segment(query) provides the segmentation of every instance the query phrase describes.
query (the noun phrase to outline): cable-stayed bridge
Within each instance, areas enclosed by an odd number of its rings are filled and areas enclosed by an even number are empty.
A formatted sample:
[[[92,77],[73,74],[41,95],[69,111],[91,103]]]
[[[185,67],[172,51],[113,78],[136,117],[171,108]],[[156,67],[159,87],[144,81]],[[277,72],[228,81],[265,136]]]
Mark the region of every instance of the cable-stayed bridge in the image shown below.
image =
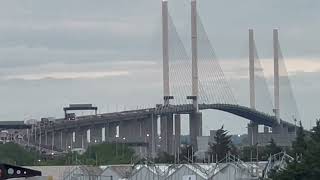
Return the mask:
[[[299,117],[284,64],[278,37],[278,30],[273,30],[274,68],[274,103],[272,101],[267,82],[264,77],[255,44],[253,30],[249,30],[249,70],[250,92],[250,107],[238,104],[221,68],[197,10],[196,0],[191,0],[191,56],[190,58],[170,16],[167,0],[162,2],[162,35],[163,73],[163,103],[150,108],[78,117],[76,120],[58,119],[52,124],[40,124],[27,133],[27,142],[47,148],[65,150],[69,148],[86,148],[90,143],[109,142],[129,143],[147,147],[148,153],[154,156],[157,151],[164,151],[174,155],[180,149],[181,114],[189,114],[189,128],[191,143],[196,151],[197,145],[197,137],[202,135],[202,110],[210,109],[222,111],[242,117],[249,120],[248,129],[249,140],[251,145],[268,143],[272,137],[279,145],[289,145],[295,136],[295,122]],[[258,133],[258,125],[265,125],[264,133]],[[161,134],[157,133],[159,121]],[[137,150],[141,152],[141,146]],[[285,97],[285,102],[281,99]]]

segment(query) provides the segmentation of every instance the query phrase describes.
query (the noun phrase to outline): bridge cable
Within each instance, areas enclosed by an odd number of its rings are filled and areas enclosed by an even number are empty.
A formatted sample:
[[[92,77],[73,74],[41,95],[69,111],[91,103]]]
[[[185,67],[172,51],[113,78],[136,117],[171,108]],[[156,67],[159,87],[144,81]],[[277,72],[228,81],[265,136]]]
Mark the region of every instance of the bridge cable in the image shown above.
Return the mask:
[[[285,120],[291,122],[295,121],[299,121],[301,120],[296,101],[293,93],[291,84],[288,73],[286,67],[284,59],[280,45],[280,43],[278,40],[279,60],[279,65],[280,85],[280,101],[281,99],[280,108],[280,116],[282,115]]]
[[[214,89],[218,89],[220,92],[218,93],[222,95],[224,100],[221,102],[226,103],[235,103],[236,101],[231,89],[225,77],[221,67],[219,64],[216,56],[212,46],[205,29],[199,16],[198,14],[198,31],[200,36],[199,40],[202,40],[202,43],[199,43],[199,45],[203,45],[203,47],[198,49],[202,50],[202,52],[206,52],[210,54],[208,54],[208,61],[209,59],[212,65],[213,63],[213,68],[209,68],[210,73],[214,74],[214,81],[218,82],[213,84],[217,84],[217,88],[211,88],[209,89],[210,93],[214,93]],[[205,55],[204,57],[205,61],[207,58]],[[201,55],[201,53],[198,54]]]
[[[255,61],[254,65],[255,77],[254,81],[255,81],[255,97],[256,103],[255,101],[256,107],[256,109],[267,113],[271,115],[273,115],[273,108],[272,98],[265,76],[258,53],[255,42],[254,43],[254,49]]]

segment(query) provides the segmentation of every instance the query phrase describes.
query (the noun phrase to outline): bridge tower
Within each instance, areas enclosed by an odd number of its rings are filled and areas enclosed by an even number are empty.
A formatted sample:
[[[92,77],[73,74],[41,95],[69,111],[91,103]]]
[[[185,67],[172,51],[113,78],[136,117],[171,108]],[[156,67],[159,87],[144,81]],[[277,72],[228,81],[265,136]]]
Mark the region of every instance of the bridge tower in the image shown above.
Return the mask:
[[[202,114],[199,110],[198,104],[199,90],[198,86],[199,82],[198,69],[198,51],[197,20],[198,16],[197,11],[197,4],[196,0],[192,0],[191,3],[191,37],[192,59],[192,96],[187,97],[188,99],[192,99],[194,110],[195,111],[190,114],[189,115],[189,121],[190,137],[191,143],[195,150],[197,150],[197,136],[202,136]]]
[[[255,105],[256,102],[255,97],[255,50],[254,33],[253,29],[249,29],[249,75],[250,93],[250,108],[254,109],[256,108]],[[257,143],[258,131],[258,124],[251,121],[248,125],[248,131],[249,141],[250,145],[254,145]]]
[[[275,108],[274,111],[277,121],[277,123],[280,123],[280,101],[279,97],[280,93],[280,89],[279,68],[279,46],[278,33],[278,29],[274,29],[273,32],[273,41],[274,59],[274,104]]]
[[[169,21],[168,2],[167,0],[163,0],[162,3],[162,40],[163,62],[163,90],[164,106],[169,106],[170,104],[170,99],[173,99],[173,96],[170,95],[170,87],[169,64]],[[173,116],[172,112],[167,114],[161,115],[160,119],[161,131],[160,141],[161,151],[166,152],[170,154],[174,154],[176,147],[174,147],[174,144],[177,144],[178,149],[180,146],[180,130],[175,132],[175,136],[173,136],[173,117],[175,117],[175,125],[176,127],[180,127],[180,115]]]
[[[279,67],[279,47],[278,29],[274,29],[273,32],[273,45],[274,63],[274,111],[277,122],[277,126],[276,124],[272,129],[272,132],[275,133],[281,133],[281,129],[280,114],[280,86]]]

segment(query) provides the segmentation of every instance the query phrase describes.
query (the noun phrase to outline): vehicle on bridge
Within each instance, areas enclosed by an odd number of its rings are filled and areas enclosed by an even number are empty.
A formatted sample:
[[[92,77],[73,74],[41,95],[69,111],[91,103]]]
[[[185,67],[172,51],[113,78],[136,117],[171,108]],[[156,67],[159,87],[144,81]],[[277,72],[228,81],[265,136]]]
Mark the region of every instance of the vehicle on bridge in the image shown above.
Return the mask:
[[[66,115],[66,119],[69,120],[76,120],[76,116],[75,113],[67,113]]]

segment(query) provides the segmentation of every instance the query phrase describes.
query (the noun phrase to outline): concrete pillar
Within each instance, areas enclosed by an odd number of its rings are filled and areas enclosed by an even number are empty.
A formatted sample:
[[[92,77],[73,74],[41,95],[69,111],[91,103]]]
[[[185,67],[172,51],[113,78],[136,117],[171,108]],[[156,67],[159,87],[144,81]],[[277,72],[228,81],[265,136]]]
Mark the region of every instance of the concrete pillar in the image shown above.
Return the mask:
[[[63,130],[58,130],[60,131],[56,131],[55,134],[56,137],[55,138],[56,146],[54,146],[60,150],[63,150],[63,137],[64,139],[63,134]]]
[[[54,130],[52,134],[52,141],[53,145],[55,148],[59,148],[58,143],[59,145],[58,140],[59,139],[58,134],[59,134],[57,130]]]
[[[197,136],[202,136],[202,113],[200,112],[194,112],[190,114],[189,115],[189,120],[190,136],[191,144],[196,152],[197,148]]]
[[[45,141],[44,143],[47,147],[48,143],[48,133],[47,128],[44,133],[45,133],[44,135],[44,139]]]
[[[123,139],[124,138],[129,141],[132,140],[132,141],[136,141],[138,140],[137,137],[139,137],[139,124],[138,120],[132,120],[130,121],[121,121],[119,127],[119,137]]]
[[[255,109],[255,52],[254,37],[254,33],[252,29],[249,29],[249,66],[250,92],[250,108]],[[258,124],[251,121],[249,125],[248,123],[248,133],[250,145],[254,145],[257,143],[258,131]]]
[[[274,59],[274,99],[275,107],[274,111],[276,118],[278,124],[280,124],[280,103],[279,96],[280,92],[279,77],[279,46],[278,41],[279,43],[278,36],[278,29],[274,29],[273,32],[273,41]]]
[[[52,139],[53,141],[52,136],[52,131],[48,131],[47,134],[47,144],[46,144],[49,148],[50,146],[50,150],[52,146]]]
[[[250,95],[250,107],[253,109],[255,109],[255,55],[254,38],[254,33],[252,29],[249,29],[249,73]]]
[[[174,147],[174,152],[176,155],[180,153],[180,144],[181,128],[181,115],[179,114],[175,114],[174,118],[175,124],[175,129],[174,142],[175,146]]]
[[[156,156],[156,146],[158,137],[157,132],[157,118],[155,115],[151,114],[149,118],[142,121],[143,122],[143,126],[142,126],[144,130],[143,131],[142,135],[145,139],[145,140],[148,144],[147,150],[148,156],[149,157],[155,158]]]
[[[280,134],[281,132],[281,128],[282,130],[281,124],[275,124],[272,128],[272,134]]]
[[[174,145],[173,141],[174,143],[173,128],[173,116],[171,113],[170,118],[167,119],[167,130],[168,146],[168,153],[172,155],[174,154]]]
[[[74,143],[73,140],[73,132],[75,132],[71,129],[66,129],[63,131],[64,141],[63,139],[63,144],[64,150],[72,150],[70,149],[74,148],[75,141]]]
[[[161,127],[161,136],[160,134],[161,139],[160,141],[161,151],[166,152],[170,154],[173,154],[173,148],[172,150],[173,144],[173,115],[171,114],[161,115],[161,123],[160,121]]]
[[[93,143],[101,143],[102,141],[102,126],[98,125],[94,125],[96,126],[92,126],[90,129],[90,142]]]
[[[151,142],[152,140],[151,144],[152,148],[151,146],[151,157],[154,158],[156,157],[156,150],[158,142],[158,137],[157,128],[158,130],[157,116],[153,114],[152,113],[151,120]]]
[[[74,130],[75,134],[75,142],[73,148],[84,148],[85,146],[85,144],[84,144],[86,140],[86,133],[87,131],[83,129],[79,129],[81,128]]]
[[[160,118],[160,151],[165,152],[169,151],[168,150],[167,133],[167,118],[169,118],[165,115],[161,115]]]
[[[169,103],[170,90],[169,79],[169,37],[168,14],[168,2],[166,1],[162,1],[162,41],[163,59],[163,87],[164,101],[164,105],[168,105]]]
[[[289,132],[289,130],[288,126],[283,124],[282,127],[281,134],[285,136],[288,136]]]
[[[63,132],[63,137],[64,135],[63,142],[63,148],[64,150],[68,150],[71,149],[72,132],[71,132],[67,129],[66,128]],[[70,149],[69,147],[70,145]]]
[[[50,137],[50,142],[51,150],[54,150],[56,148],[55,143],[55,130],[54,130],[50,133],[51,139]]]
[[[119,124],[119,122],[110,122],[108,127],[109,127],[107,131],[108,132],[107,137],[111,140],[113,140],[115,137],[117,133],[117,127]]]
[[[109,142],[109,138],[110,140],[109,135],[109,122],[107,122],[104,127],[105,127],[105,142]]]
[[[198,51],[197,40],[198,42],[197,33],[197,17],[198,17],[197,13],[197,9],[196,0],[192,0],[191,3],[191,37],[192,55],[192,88],[193,104],[196,111],[197,113],[198,111],[198,93],[199,95],[198,88],[199,79],[198,76]]]
[[[254,123],[249,123],[248,126],[248,135],[249,145],[253,146],[253,145],[257,144],[258,140],[258,125]]]

